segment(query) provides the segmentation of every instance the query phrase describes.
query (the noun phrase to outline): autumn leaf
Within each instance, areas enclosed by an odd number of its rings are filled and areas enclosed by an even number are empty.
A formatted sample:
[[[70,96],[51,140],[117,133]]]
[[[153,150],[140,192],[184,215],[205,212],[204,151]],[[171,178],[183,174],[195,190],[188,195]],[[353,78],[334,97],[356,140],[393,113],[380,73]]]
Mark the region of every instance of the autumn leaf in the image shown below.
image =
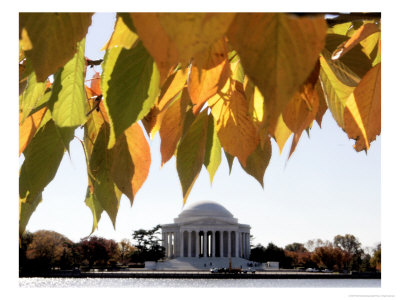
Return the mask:
[[[278,13],[239,13],[235,18],[228,32],[229,40],[239,55],[245,72],[260,90],[265,100],[265,110],[268,114],[265,118],[264,123],[273,126],[286,105],[294,94],[305,81],[313,69],[320,53],[325,43],[326,27],[324,16],[310,18],[306,17],[298,18]]]
[[[318,80],[318,76],[320,71],[320,65],[318,61],[315,68],[301,88],[294,96],[288,104],[283,112],[282,116],[285,123],[290,130],[295,133],[300,133],[304,130],[309,127],[309,126],[315,118],[318,111],[319,105],[319,98],[315,86]]]
[[[26,226],[33,211],[41,200],[41,194],[44,189],[55,176],[65,151],[67,149],[69,141],[73,139],[74,128],[57,128],[54,122],[51,118],[45,116],[42,121],[36,133],[24,151],[24,161],[20,169],[19,184],[20,214],[20,232],[24,231]]]
[[[111,173],[111,169],[113,161],[113,157],[111,151],[107,147],[108,140],[110,132],[110,126],[106,123],[104,123],[101,128],[96,139],[92,150],[89,154],[89,164],[88,168],[89,178],[89,189],[93,190],[94,200],[99,202],[101,206],[106,212],[110,218],[115,228],[116,218],[120,201],[121,193],[113,181]],[[93,179],[90,175],[94,177]]]
[[[374,23],[367,23],[365,24],[364,24],[354,33],[350,39],[340,45],[339,46],[332,54],[332,60],[335,60],[340,58],[344,55],[355,46],[372,34],[378,32],[380,32],[380,26]]]
[[[177,149],[177,153],[176,166],[181,184],[183,196],[183,203],[185,204],[191,190],[201,170],[204,160],[207,137],[208,122],[209,118],[206,110],[203,110],[196,118],[189,128],[187,134],[184,136]]]
[[[315,117],[316,122],[317,122],[321,129],[322,124],[322,120],[324,115],[328,108],[327,103],[326,105],[325,95],[321,85],[321,81],[319,79],[316,85],[316,89],[318,96],[319,100],[318,111]]]
[[[216,121],[216,127],[221,144],[225,150],[230,154],[237,157],[244,167],[246,165],[247,157],[254,151],[258,144],[259,140],[255,126],[248,113],[248,105],[245,98],[242,84],[236,81],[229,79],[222,90],[208,101],[212,114]],[[246,144],[246,148],[242,146]]]
[[[88,28],[91,23],[92,13],[20,13],[19,24],[19,36],[22,41],[22,48],[25,54],[32,62],[37,78],[37,82],[43,82],[52,74],[65,65],[74,55],[77,49],[77,43],[83,39],[87,35]]]
[[[272,151],[271,143],[269,139],[267,139],[262,147],[260,143],[253,153],[249,155],[247,159],[246,166],[241,165],[245,171],[252,176],[260,183],[263,188],[264,184],[263,180],[266,169],[269,163],[271,157]]]
[[[193,108],[193,113],[196,114],[200,111],[203,105],[208,99],[216,94],[218,90],[222,89],[230,75],[230,65],[228,61],[227,45],[225,39],[219,39],[207,52],[205,62],[201,61],[200,67],[196,60],[196,58],[192,64],[188,84],[188,89],[191,100],[194,105]]]
[[[326,97],[328,107],[331,112],[333,117],[341,128],[344,128],[343,114],[347,99],[354,89],[355,85],[350,86],[340,81],[333,70],[334,66],[328,63],[330,58],[326,57],[325,55],[321,55],[320,60],[321,66],[320,75],[320,79],[323,90]]]
[[[118,15],[114,30],[111,37],[107,43],[103,46],[102,51],[105,50],[110,49],[117,46],[126,48],[127,49],[131,49],[137,41],[138,39],[138,35],[130,29],[128,25],[125,24],[124,19],[123,17],[119,16]]]
[[[345,130],[349,137],[356,140],[355,148],[357,151],[368,150],[371,141],[375,140],[376,136],[380,134],[381,130],[381,66],[379,63],[369,71],[360,82],[348,99],[345,106],[344,116]]]
[[[160,111],[164,110],[183,89],[186,84],[188,77],[188,69],[180,69],[168,77],[166,81],[161,89],[159,97],[156,103],[157,109]]]
[[[132,205],[133,203],[134,197],[145,181],[148,175],[151,161],[150,148],[141,128],[137,122],[124,131],[123,135],[118,139],[111,151],[113,158],[111,169],[112,180],[115,182],[119,190],[125,194],[130,200]]]
[[[209,173],[210,179],[210,183],[212,184],[214,176],[221,162],[221,145],[217,133],[216,127],[216,123],[211,113],[209,117],[207,133],[206,150],[204,160],[204,165]]]
[[[101,84],[102,85],[103,97],[111,124],[111,132],[108,147],[112,148],[119,136],[130,126],[148,114],[155,102],[159,92],[159,73],[155,64],[152,58],[146,50],[140,41],[134,48],[128,50],[119,46],[108,50],[103,65],[103,70]]]
[[[188,94],[187,89],[184,89],[180,98],[175,101],[166,111],[161,123],[160,132],[161,144],[160,149],[162,160],[161,165],[164,165],[173,155],[180,139],[183,133],[184,125],[186,120],[190,119],[190,120],[194,119],[192,112],[188,112],[188,104],[190,103],[190,99]]]
[[[21,112],[19,117],[20,121],[19,126],[19,156],[23,152],[35,134],[47,110],[47,107],[45,107],[30,116],[23,121],[23,113]]]
[[[291,136],[292,132],[287,126],[284,121],[282,115],[280,115],[275,126],[274,131],[271,135],[275,140],[279,148],[281,154],[284,147],[286,143],[290,136]]]
[[[33,71],[27,78],[27,83],[26,90],[23,92],[22,97],[21,107],[23,112],[23,120],[31,114],[33,110],[39,107],[44,103],[48,101],[50,94],[45,93],[47,88],[47,82],[36,82],[36,76]]]
[[[57,126],[62,127],[75,127],[83,124],[87,120],[86,113],[89,109],[87,102],[84,85],[85,61],[84,53],[85,45],[85,38],[78,45],[78,49],[73,58],[69,61],[55,74],[53,86],[48,106],[51,111],[53,119]]]

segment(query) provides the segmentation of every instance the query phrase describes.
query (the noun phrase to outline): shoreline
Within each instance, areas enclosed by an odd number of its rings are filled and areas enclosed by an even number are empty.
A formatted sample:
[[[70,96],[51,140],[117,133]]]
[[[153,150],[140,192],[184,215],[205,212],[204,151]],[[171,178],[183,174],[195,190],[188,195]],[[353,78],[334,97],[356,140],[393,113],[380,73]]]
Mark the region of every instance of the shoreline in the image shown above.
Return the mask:
[[[52,271],[39,273],[21,274],[20,273],[19,278],[31,278],[35,277],[50,278],[155,278],[188,279],[381,279],[381,273],[354,273],[350,274],[328,273],[311,273],[301,272],[279,271],[271,272],[259,271],[254,274],[235,274],[213,273],[206,271],[142,271],[120,271],[88,272],[66,271]]]

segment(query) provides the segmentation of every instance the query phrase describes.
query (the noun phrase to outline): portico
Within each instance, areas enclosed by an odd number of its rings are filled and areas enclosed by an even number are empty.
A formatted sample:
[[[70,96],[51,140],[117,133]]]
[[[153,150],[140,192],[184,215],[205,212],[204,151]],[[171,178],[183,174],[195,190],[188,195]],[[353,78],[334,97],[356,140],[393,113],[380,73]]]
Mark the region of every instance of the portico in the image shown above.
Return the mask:
[[[248,259],[250,255],[250,226],[245,224],[239,224],[237,219],[223,206],[213,201],[201,201],[187,207],[174,219],[174,223],[161,225],[163,245],[166,250],[166,257],[170,258],[185,257],[193,258],[222,257],[228,258],[233,257]]]

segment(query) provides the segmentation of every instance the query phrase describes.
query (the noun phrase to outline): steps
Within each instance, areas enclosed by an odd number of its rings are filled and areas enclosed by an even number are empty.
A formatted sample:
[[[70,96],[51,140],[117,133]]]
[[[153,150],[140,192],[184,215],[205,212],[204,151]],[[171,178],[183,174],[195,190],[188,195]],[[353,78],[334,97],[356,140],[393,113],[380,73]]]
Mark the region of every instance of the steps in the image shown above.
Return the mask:
[[[173,259],[167,260],[162,262],[154,263],[146,262],[146,269],[159,270],[208,270],[212,268],[229,268],[229,258],[212,257],[204,258],[202,257],[198,258],[180,257]],[[252,262],[246,259],[233,257],[232,260],[232,268],[238,268],[247,269]]]

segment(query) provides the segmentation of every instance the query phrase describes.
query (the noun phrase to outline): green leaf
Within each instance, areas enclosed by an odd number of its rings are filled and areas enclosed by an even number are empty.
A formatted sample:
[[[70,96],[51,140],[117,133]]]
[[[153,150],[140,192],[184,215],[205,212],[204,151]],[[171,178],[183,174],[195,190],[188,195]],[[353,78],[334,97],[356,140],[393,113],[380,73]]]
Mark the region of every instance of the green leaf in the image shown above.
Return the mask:
[[[36,209],[39,204],[42,200],[42,193],[40,193],[34,196],[34,197],[30,195],[25,199],[20,199],[19,204],[20,205],[19,210],[20,210],[19,215],[19,236],[21,237],[24,232],[26,228],[26,226],[31,216]]]
[[[159,73],[155,64],[152,58],[143,46],[142,42],[138,42],[135,47],[129,50],[121,47],[112,48],[107,51],[103,65],[102,82],[103,96],[111,123],[111,132],[108,147],[110,148],[114,145],[117,138],[130,126],[148,114],[155,101],[159,91]]]
[[[233,163],[235,157],[230,154],[224,150],[225,155],[228,163],[229,169],[229,174],[231,174]]]
[[[96,230],[98,226],[98,222],[100,221],[101,215],[104,210],[99,201],[97,200],[95,195],[90,192],[90,188],[88,187],[86,195],[85,204],[89,207],[92,212],[93,218],[93,224],[91,234]]]
[[[40,201],[41,197],[41,193],[44,189],[52,180],[55,176],[64,153],[65,149],[65,144],[67,140],[72,140],[74,131],[74,128],[57,128],[53,120],[48,117],[47,113],[35,135],[25,150],[24,155],[25,158],[20,170],[19,185],[20,213],[20,230],[24,231],[26,225],[32,213]]]
[[[256,149],[247,159],[245,168],[242,164],[242,167],[245,171],[256,179],[260,183],[262,187],[264,187],[263,182],[265,171],[269,163],[271,157],[272,151],[270,139],[266,139],[263,149],[260,143]]]
[[[90,172],[94,177],[94,181],[89,177],[90,190],[94,195],[93,199],[99,203],[109,216],[115,228],[116,218],[120,201],[121,193],[113,182],[111,174],[111,169],[113,157],[110,150],[107,149],[107,144],[109,137],[110,129],[107,123],[104,123],[101,128],[94,144],[92,152],[90,156],[89,163]]]
[[[187,133],[181,141],[177,150],[177,157],[176,161],[179,178],[181,183],[184,200],[183,201],[185,204],[190,191],[200,172],[204,161],[206,143],[207,139],[208,121],[209,116],[207,114],[207,110],[203,110],[196,118],[189,128]]]
[[[210,176],[210,181],[212,185],[213,178],[221,162],[221,145],[217,133],[214,119],[211,114],[209,117],[207,133],[206,150],[204,160],[204,164]]]
[[[27,57],[31,59],[38,81],[43,82],[52,74],[67,63],[72,58],[76,51],[76,44],[86,36],[91,20],[93,13],[20,13],[19,24],[19,37],[22,42],[22,47]]]
[[[86,122],[86,113],[89,109],[84,86],[85,60],[84,54],[85,48],[85,38],[78,45],[78,51],[68,63],[56,73],[53,85],[52,92],[48,105],[52,113],[52,116],[58,127],[71,127],[78,126]]]
[[[30,115],[33,110],[42,104],[45,99],[44,95],[45,95],[46,86],[46,82],[37,82],[35,73],[33,72],[28,76],[28,80],[27,87],[22,96],[22,102],[21,104],[24,115],[23,120]]]

